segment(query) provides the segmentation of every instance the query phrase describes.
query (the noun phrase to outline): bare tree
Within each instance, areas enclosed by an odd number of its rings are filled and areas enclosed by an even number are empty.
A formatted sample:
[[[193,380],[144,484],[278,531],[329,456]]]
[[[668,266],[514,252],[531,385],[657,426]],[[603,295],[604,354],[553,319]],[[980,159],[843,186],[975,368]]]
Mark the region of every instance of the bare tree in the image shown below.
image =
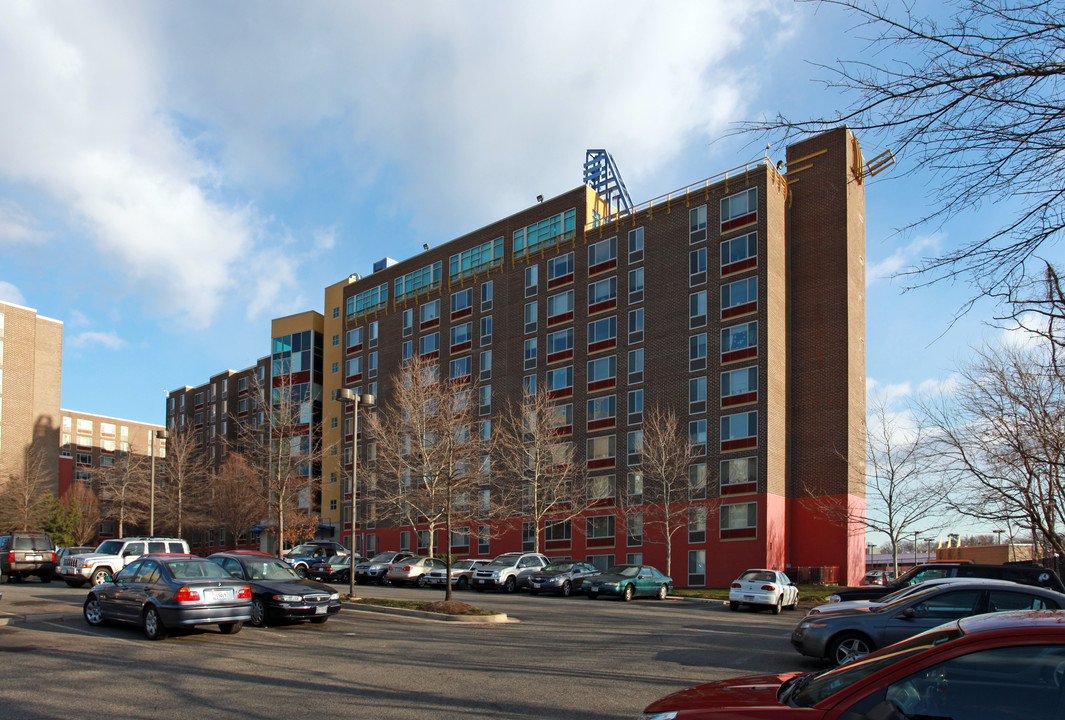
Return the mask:
[[[156,489],[157,493],[156,506],[162,524],[178,537],[182,537],[185,531],[191,527],[202,527],[208,512],[205,506],[208,470],[202,450],[197,444],[194,433],[186,428],[172,430],[167,437],[164,457],[156,459],[157,469]]]
[[[434,554],[436,529],[445,529],[447,569],[450,574],[452,531],[459,522],[471,521],[480,514],[475,497],[491,490],[489,483],[489,446],[482,434],[475,403],[477,388],[472,382],[441,379],[435,362],[418,357],[406,364],[392,379],[392,392],[386,405],[365,414],[366,433],[376,444],[376,499],[386,507],[386,514],[399,523],[427,526],[429,539],[428,554]],[[451,587],[446,584],[446,599],[451,600]]]
[[[268,510],[263,482],[256,469],[239,453],[232,453],[227,456],[222,467],[212,475],[209,489],[207,493],[215,524],[223,529],[228,537],[238,538],[266,517]]]
[[[5,479],[0,489],[0,528],[8,530],[28,531],[38,529],[51,512],[55,497],[51,489],[53,480],[47,470],[44,450],[32,446],[25,451],[21,470]]]
[[[101,510],[99,500],[89,485],[78,485],[62,500],[77,511],[76,522],[72,530],[73,534],[72,540],[74,545],[83,546],[96,541],[99,534],[99,527],[101,519]]]
[[[580,460],[572,442],[566,439],[565,430],[573,420],[564,416],[564,406],[552,401],[550,393],[542,389],[509,406],[502,415],[493,434],[493,473],[500,487],[506,488],[507,508],[511,516],[528,518],[533,527],[535,552],[543,552],[543,535],[551,528],[564,525],[581,516],[593,502],[589,497],[587,464]]]
[[[641,466],[627,490],[626,520],[631,523],[639,519],[644,531],[645,542],[664,544],[666,551],[666,575],[672,575],[672,548],[674,536],[688,527],[693,519],[705,524],[718,508],[718,500],[707,499],[706,488],[707,473],[693,473],[692,459],[696,449],[673,410],[656,406],[648,409],[644,416],[642,441],[640,450]]]
[[[1026,263],[1046,245],[1059,241],[1065,226],[1065,216],[1060,211],[1065,194],[1065,166],[1055,160],[1065,148],[1065,98],[1061,97],[1065,67],[1059,52],[1065,42],[1060,3],[1053,0],[1010,2],[1003,0],[952,0],[947,3],[899,3],[888,5],[877,0],[812,0],[820,6],[840,8],[856,18],[858,33],[865,32],[875,61],[845,60],[820,68],[829,76],[825,84],[852,97],[847,110],[828,116],[802,120],[782,116],[743,125],[741,131],[790,137],[843,125],[893,148],[912,172],[929,170],[937,179],[930,212],[913,225],[942,221],[980,205],[1009,200],[1016,209],[1006,224],[945,254],[925,260],[915,271],[927,282],[964,274],[983,292],[999,292],[1024,281]],[[938,20],[946,4],[950,18]]]
[[[124,537],[127,524],[137,525],[147,517],[149,498],[149,474],[148,459],[142,455],[134,453],[132,450],[115,452],[113,466],[95,468],[91,471],[94,486],[98,488],[99,496],[103,509],[102,515],[116,524],[117,537]]]
[[[1026,335],[1031,342],[985,347],[960,371],[958,390],[927,405],[926,412],[938,427],[937,450],[952,482],[951,503],[957,510],[966,516],[1028,530],[1043,543],[1046,553],[1065,554],[1061,530],[1065,525],[1063,494],[1065,490],[1065,385],[1053,364],[1053,350],[1043,337]]]

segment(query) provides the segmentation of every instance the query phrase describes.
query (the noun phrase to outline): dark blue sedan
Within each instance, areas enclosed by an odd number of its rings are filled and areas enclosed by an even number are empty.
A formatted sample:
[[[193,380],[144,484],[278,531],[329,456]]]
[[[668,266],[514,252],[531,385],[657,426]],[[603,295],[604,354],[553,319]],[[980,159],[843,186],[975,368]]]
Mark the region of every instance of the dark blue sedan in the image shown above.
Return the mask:
[[[263,553],[247,551],[235,551],[211,555],[209,559],[217,563],[234,577],[248,583],[252,590],[251,624],[257,628],[280,621],[308,621],[318,624],[326,622],[328,617],[339,612],[341,606],[338,592],[328,585],[301,577],[286,563],[274,556]]]

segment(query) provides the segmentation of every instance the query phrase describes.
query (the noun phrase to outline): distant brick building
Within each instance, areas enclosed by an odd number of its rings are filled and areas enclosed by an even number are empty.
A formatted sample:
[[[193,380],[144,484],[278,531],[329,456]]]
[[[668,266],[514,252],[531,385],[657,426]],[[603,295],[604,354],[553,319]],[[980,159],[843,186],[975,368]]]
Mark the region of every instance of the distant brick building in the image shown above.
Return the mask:
[[[377,394],[380,405],[390,402],[390,376],[407,356],[438,358],[442,376],[478,378],[480,415],[490,420],[529,386],[548,387],[570,424],[563,428],[613,498],[548,541],[548,554],[597,562],[647,562],[669,572],[678,586],[722,586],[747,567],[828,568],[841,582],[858,583],[864,570],[863,533],[826,520],[824,505],[864,511],[865,308],[864,303],[864,165],[857,139],[843,128],[788,146],[785,176],[766,158],[619,212],[585,185],[401,262],[382,261],[368,277],[353,276],[326,290],[323,433],[341,442],[341,451],[323,464],[322,516],[345,543],[352,531],[349,488],[339,482],[352,468],[350,411],[327,399],[337,386]],[[637,519],[619,512],[640,472],[638,446],[645,409],[668,405],[683,418],[699,451],[692,459],[689,526],[674,539],[673,567],[666,569],[662,539],[642,532]],[[355,545],[364,551],[426,547],[423,527],[378,527],[373,496],[360,490]],[[457,552],[482,557],[522,548],[529,539],[520,529],[493,538],[471,526],[469,547]]]

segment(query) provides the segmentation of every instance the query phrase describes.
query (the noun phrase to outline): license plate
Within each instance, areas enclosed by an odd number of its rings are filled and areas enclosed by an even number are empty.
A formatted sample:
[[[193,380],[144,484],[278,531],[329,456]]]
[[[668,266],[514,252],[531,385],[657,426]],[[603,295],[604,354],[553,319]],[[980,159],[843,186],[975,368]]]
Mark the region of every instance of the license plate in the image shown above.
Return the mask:
[[[42,560],[42,556],[40,555],[27,555],[26,557],[26,561],[40,561]]]
[[[745,595],[744,598],[746,600],[754,600],[754,596],[752,595]]]
[[[315,609],[315,614],[319,615],[323,615],[327,613],[327,607],[325,606],[317,606]]]
[[[233,595],[232,591],[227,589],[208,589],[204,591],[204,596],[205,600],[225,600],[232,599]]]
[[[538,588],[540,587],[540,583],[534,582],[530,582],[530,586],[534,588]]]

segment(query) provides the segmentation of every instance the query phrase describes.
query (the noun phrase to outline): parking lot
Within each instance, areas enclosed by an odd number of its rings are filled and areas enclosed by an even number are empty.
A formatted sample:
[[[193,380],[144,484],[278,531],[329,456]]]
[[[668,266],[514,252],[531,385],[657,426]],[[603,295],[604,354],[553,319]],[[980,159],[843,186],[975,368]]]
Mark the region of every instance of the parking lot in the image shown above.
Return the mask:
[[[169,717],[180,713],[216,718],[361,717],[635,718],[655,698],[693,684],[736,675],[818,668],[815,662],[800,657],[789,645],[788,634],[802,613],[729,612],[725,605],[674,600],[638,600],[633,602],[457,592],[456,599],[508,614],[516,623],[469,625],[408,619],[347,609],[323,625],[295,625],[262,629],[246,627],[236,636],[222,636],[213,627],[175,635],[163,642],[148,642],[139,629],[122,627],[91,628],[77,616],[85,590],[34,583],[1,586],[0,610],[31,615],[34,606],[63,609],[67,615],[0,626],[0,704],[4,718],[64,718],[93,715],[111,718]],[[366,596],[434,600],[443,598],[443,591],[373,586],[359,589]]]

